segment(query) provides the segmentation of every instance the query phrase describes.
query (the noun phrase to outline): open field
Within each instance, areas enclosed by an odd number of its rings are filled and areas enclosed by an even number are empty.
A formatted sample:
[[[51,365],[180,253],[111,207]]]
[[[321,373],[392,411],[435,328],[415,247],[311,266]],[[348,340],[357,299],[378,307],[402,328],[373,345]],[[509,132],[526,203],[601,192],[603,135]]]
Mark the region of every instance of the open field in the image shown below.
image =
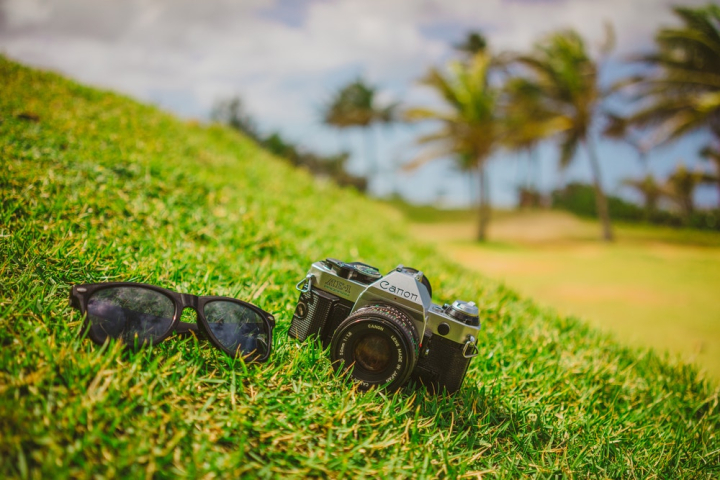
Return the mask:
[[[565,314],[581,316],[600,328],[614,333],[620,341],[679,354],[687,361],[696,362],[716,379],[720,381],[720,234],[646,226],[620,225],[616,227],[617,241],[609,246],[597,240],[599,228],[595,223],[561,212],[537,212],[515,213],[503,212],[490,227],[490,242],[483,244],[468,240],[474,237],[475,227],[472,219],[449,223],[416,223],[413,228],[418,237],[436,242],[441,249],[465,266],[506,282],[511,287]]]
[[[0,478],[524,478],[716,478],[720,472],[718,388],[693,367],[620,343],[580,320],[560,315],[469,269],[462,268],[430,244],[413,239],[399,211],[314,178],[267,154],[246,138],[229,129],[181,121],[154,108],[0,59],[0,425]],[[438,304],[458,298],[477,300],[484,323],[480,338],[481,354],[473,360],[462,388],[453,396],[437,396],[414,384],[392,394],[384,391],[358,392],[347,379],[335,375],[326,354],[312,344],[300,345],[286,337],[297,294],[295,287],[313,261],[329,256],[370,262],[386,272],[401,262],[423,269],[432,279]],[[186,293],[227,295],[254,302],[278,318],[273,354],[266,365],[243,365],[196,339],[172,339],[134,354],[112,343],[100,348],[78,337],[81,318],[67,303],[71,284],[107,281],[143,281]]]

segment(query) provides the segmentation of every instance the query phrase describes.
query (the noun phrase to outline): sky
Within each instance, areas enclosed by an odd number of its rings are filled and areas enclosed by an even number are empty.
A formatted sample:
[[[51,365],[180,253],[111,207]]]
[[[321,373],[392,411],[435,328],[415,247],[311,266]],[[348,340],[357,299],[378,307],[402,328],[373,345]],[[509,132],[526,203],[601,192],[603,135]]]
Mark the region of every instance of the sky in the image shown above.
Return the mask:
[[[58,71],[84,83],[118,91],[189,118],[208,119],[214,103],[238,94],[263,131],[277,130],[306,148],[328,154],[344,149],[351,151],[350,170],[361,175],[369,169],[361,131],[340,132],[322,125],[320,112],[334,91],[360,76],[378,87],[380,102],[400,102],[404,105],[438,105],[438,98],[417,80],[432,66],[442,67],[457,55],[452,48],[471,30],[483,31],[493,51],[527,51],[540,37],[558,29],[577,29],[597,53],[608,22],[616,31],[617,47],[603,65],[602,81],[607,85],[629,71],[625,61],[632,54],[652,50],[654,33],[659,27],[677,25],[670,5],[701,5],[705,1],[627,0],[253,0],[0,0],[0,52],[26,64]],[[472,180],[454,169],[452,159],[438,161],[412,172],[398,172],[398,167],[421,154],[415,142],[419,133],[432,129],[432,125],[411,126],[399,124],[374,132],[381,172],[371,182],[371,192],[382,197],[396,191],[412,202],[462,206],[472,201]],[[530,170],[525,156],[499,151],[490,160],[491,197],[494,204],[508,207],[516,201],[515,186],[525,179],[533,179],[546,191],[567,180],[589,180],[590,171],[585,153],[581,151],[571,167],[558,176],[556,148],[550,142],[539,149],[539,166]],[[597,139],[605,186],[611,193],[630,194],[621,188],[621,179],[643,173],[636,153],[629,145]],[[696,153],[708,138],[700,132],[650,154],[650,168],[658,175],[666,175],[680,161],[689,166],[703,166]],[[718,194],[708,187],[697,195],[701,204],[716,204]],[[623,108],[618,100],[611,108]]]

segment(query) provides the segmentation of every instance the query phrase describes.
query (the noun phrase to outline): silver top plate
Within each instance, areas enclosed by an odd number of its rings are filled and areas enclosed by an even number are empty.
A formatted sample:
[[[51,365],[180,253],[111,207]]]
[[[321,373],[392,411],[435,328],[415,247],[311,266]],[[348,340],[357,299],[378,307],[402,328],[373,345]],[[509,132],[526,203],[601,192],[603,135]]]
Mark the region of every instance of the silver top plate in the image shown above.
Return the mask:
[[[433,303],[427,289],[413,275],[396,271],[391,272],[375,282],[369,285],[340,277],[323,262],[314,262],[308,272],[311,277],[312,287],[326,291],[354,303],[353,312],[367,305],[378,304],[387,304],[395,306],[403,310],[412,318],[419,335],[423,337],[427,327],[433,335],[438,335],[460,344],[466,343],[470,337],[477,338],[481,326],[470,326],[445,314],[441,307]],[[444,323],[450,327],[447,335],[441,335],[438,331],[438,327]]]

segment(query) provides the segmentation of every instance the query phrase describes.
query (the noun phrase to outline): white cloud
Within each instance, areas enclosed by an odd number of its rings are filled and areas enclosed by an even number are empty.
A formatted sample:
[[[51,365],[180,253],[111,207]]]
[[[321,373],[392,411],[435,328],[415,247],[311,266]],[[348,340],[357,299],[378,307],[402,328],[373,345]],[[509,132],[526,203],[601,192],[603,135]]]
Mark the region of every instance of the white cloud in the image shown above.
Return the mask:
[[[450,39],[423,36],[423,29],[436,24],[457,25],[457,40],[466,29],[481,28],[497,49],[526,49],[539,35],[558,28],[574,27],[596,43],[602,36],[604,20],[616,25],[621,52],[650,44],[651,34],[660,23],[673,20],[666,0],[547,1],[465,0],[448,1],[384,0],[357,1],[353,0],[308,3],[305,21],[299,29],[258,14],[259,9],[272,8],[272,0],[234,2],[219,0],[201,2],[160,0],[151,1],[73,0],[46,2],[35,0],[13,0],[5,4],[7,20],[4,33],[0,33],[0,47],[15,58],[61,70],[85,81],[118,89],[143,98],[164,88],[189,91],[202,108],[208,109],[216,96],[238,91],[248,96],[247,104],[262,110],[268,122],[292,118],[299,121],[339,82],[361,71],[377,83],[407,84],[450,52]],[[294,81],[302,88],[288,89],[287,84]]]

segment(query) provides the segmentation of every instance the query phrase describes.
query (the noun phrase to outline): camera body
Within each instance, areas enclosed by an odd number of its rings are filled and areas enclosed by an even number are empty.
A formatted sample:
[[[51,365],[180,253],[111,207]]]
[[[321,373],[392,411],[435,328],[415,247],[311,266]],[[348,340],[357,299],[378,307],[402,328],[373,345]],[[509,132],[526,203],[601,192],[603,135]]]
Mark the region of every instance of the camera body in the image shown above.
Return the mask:
[[[302,341],[313,335],[326,347],[330,346],[331,359],[335,369],[349,370],[361,389],[382,385],[391,390],[397,389],[412,378],[437,392],[444,390],[451,394],[460,388],[471,359],[478,354],[476,343],[480,326],[477,308],[474,303],[456,300],[452,305],[440,306],[432,303],[430,282],[421,272],[401,265],[383,277],[376,268],[358,262],[348,263],[329,258],[312,264],[307,276],[296,286],[301,292],[289,330],[289,336]]]

